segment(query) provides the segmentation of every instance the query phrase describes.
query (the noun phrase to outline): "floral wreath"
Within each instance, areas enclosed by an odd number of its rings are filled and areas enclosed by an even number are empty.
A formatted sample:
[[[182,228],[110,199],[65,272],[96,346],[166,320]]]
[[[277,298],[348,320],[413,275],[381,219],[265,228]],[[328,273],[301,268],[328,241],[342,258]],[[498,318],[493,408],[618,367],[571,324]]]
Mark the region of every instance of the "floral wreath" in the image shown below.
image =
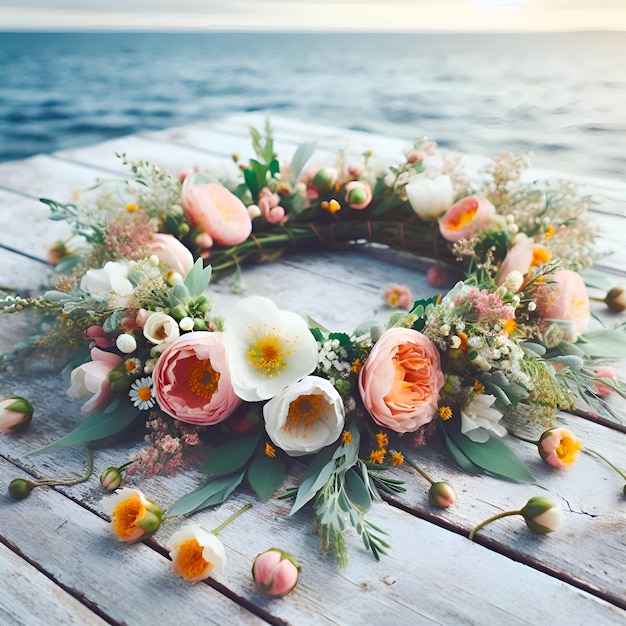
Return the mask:
[[[279,496],[291,501],[291,514],[311,503],[323,551],[335,553],[340,563],[346,560],[345,532],[351,527],[377,559],[388,548],[384,531],[367,520],[366,511],[383,495],[404,490],[402,482],[385,474],[385,468],[409,463],[430,481],[429,502],[444,509],[456,501],[451,485],[425,476],[414,460],[423,444],[436,440],[461,469],[531,482],[532,475],[507,445],[503,415],[520,406],[542,435],[533,442],[546,462],[562,470],[574,461],[582,445],[569,430],[553,426],[557,410],[573,410],[578,399],[598,414],[613,417],[604,397],[626,391],[609,362],[625,353],[624,326],[585,331],[591,313],[582,271],[595,263],[594,234],[585,214],[589,200],[565,181],[522,182],[527,159],[503,153],[487,166],[478,185],[465,179],[460,160],[442,156],[433,142],[417,141],[396,167],[378,163],[370,152],[351,164],[341,154],[333,165],[308,166],[316,145],[300,145],[288,165],[277,158],[269,122],[263,133],[252,128],[253,160],[239,164],[239,179],[223,180],[194,169],[174,176],[147,162],[129,163],[132,174],[127,180],[96,185],[96,197],[65,205],[48,199],[52,219],[71,222],[75,235],[50,251],[58,274],[53,290],[32,299],[1,293],[0,306],[6,314],[32,308],[41,312],[46,331],[1,359],[5,368],[18,368],[35,349],[80,363],[72,369],[68,395],[84,399],[85,420],[69,433],[38,452],[49,452],[68,445],[127,436],[133,425],[146,423],[148,446],[121,468],[109,468],[100,476],[103,488],[115,491],[129,476],[168,473],[199,459],[208,481],[173,504],[166,516],[186,515],[222,502],[245,482],[263,501],[278,493],[295,456],[307,462],[306,472]],[[404,286],[391,284],[383,298],[397,309],[386,326],[364,323],[351,333],[335,332],[277,307],[267,297],[242,297],[224,321],[212,312],[209,279],[234,270],[237,288],[243,264],[273,260],[289,251],[365,242],[375,242],[435,261],[428,273],[430,284],[440,287],[453,271],[463,276],[450,290],[432,298],[414,301]],[[138,490],[124,488],[107,503],[115,533],[124,541],[140,540],[158,529],[164,512]],[[6,434],[28,426],[34,410],[25,398],[12,397],[0,402],[0,425]],[[537,497],[520,511],[532,531],[548,532],[556,528],[555,504]],[[204,549],[214,540],[198,529],[173,545],[173,556],[193,541]],[[626,305],[622,289],[614,288],[604,298],[611,310],[622,311]],[[9,489],[16,498],[25,497],[38,483],[16,478]],[[177,572],[196,581],[198,568],[191,573],[172,556]]]

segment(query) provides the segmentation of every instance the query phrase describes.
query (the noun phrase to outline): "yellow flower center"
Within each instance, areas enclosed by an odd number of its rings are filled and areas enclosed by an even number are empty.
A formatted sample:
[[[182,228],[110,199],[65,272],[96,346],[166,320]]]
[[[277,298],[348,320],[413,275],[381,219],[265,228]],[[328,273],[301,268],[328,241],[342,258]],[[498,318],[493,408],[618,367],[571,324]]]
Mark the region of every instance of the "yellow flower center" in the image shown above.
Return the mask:
[[[138,363],[136,360],[132,359],[128,359],[125,363],[125,369],[127,373],[130,373],[138,369]]]
[[[175,547],[178,549],[177,560],[177,564],[181,573],[185,578],[192,579],[204,573],[207,568],[213,568],[212,564],[204,559],[203,554],[203,548],[194,537]]]
[[[234,217],[234,213],[233,208],[230,204],[218,201],[214,204],[216,209],[223,221],[227,223],[233,221]]]
[[[322,394],[307,394],[299,397],[290,403],[287,416],[286,422],[282,429],[286,432],[290,432],[292,429],[303,430],[309,430],[321,419],[328,419],[328,411],[329,405]]]
[[[218,385],[220,377],[220,373],[215,371],[212,367],[210,360],[206,359],[204,360],[199,360],[192,364],[189,369],[189,387],[192,392],[198,396],[210,400],[218,389]]]
[[[149,401],[152,397],[152,391],[150,387],[148,386],[143,386],[137,389],[137,395],[140,400],[145,401]]]
[[[132,213],[137,211],[139,208],[138,204],[136,203],[128,203],[125,208],[128,213]]]
[[[117,536],[122,538],[127,537],[135,531],[137,521],[141,520],[146,513],[146,508],[138,497],[131,497],[119,503],[112,512],[112,517],[114,529]]]
[[[556,452],[559,459],[565,463],[571,464],[575,462],[578,451],[581,450],[581,444],[578,440],[565,436],[561,438],[559,445],[556,447]]]
[[[550,252],[545,248],[541,246],[534,246],[532,254],[531,267],[536,267],[543,264],[547,263],[551,260],[552,256]]]
[[[451,230],[458,230],[472,222],[473,219],[478,210],[478,203],[474,202],[472,205],[459,211],[454,215],[449,218],[446,222],[446,227]]]
[[[284,350],[281,338],[277,335],[268,333],[258,338],[250,347],[248,351],[248,361],[260,374],[272,378],[280,373],[288,366],[283,358],[291,353]]]

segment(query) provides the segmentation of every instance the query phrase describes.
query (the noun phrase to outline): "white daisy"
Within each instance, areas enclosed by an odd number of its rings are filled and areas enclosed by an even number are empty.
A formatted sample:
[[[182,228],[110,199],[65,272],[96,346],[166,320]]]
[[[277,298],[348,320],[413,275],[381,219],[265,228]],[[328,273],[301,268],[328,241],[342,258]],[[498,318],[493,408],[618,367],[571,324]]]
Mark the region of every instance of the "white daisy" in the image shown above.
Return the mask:
[[[129,392],[129,396],[135,407],[139,408],[141,410],[146,410],[153,407],[155,403],[153,392],[153,382],[152,377],[148,376],[148,377],[139,378],[132,384]]]

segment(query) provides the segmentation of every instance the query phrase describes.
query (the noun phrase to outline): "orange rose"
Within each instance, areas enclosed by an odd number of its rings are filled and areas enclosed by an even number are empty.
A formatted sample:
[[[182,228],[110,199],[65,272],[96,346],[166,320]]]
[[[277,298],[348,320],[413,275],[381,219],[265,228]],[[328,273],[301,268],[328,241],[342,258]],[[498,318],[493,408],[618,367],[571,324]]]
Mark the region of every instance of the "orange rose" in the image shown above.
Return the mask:
[[[436,347],[426,336],[412,329],[394,328],[385,332],[374,346],[359,376],[359,388],[362,400],[367,410],[378,425],[389,428],[399,433],[412,432],[431,421],[436,414],[439,392],[445,380],[441,370],[439,353]]]
[[[451,206],[439,220],[439,226],[441,234],[447,241],[455,242],[469,237],[478,231],[486,227],[496,212],[494,205],[487,199],[481,196],[473,195],[464,198]]]

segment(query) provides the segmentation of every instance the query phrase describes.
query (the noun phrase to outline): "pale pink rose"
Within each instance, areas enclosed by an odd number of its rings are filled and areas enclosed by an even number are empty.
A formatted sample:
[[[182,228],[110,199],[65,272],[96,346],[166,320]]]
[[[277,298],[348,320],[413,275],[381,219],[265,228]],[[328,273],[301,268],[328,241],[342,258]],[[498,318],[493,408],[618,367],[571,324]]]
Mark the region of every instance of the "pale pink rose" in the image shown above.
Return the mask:
[[[439,226],[441,234],[447,241],[455,242],[470,237],[478,231],[486,227],[496,212],[494,205],[487,199],[481,196],[473,195],[464,198],[451,206],[439,220]]]
[[[79,398],[92,393],[92,396],[80,409],[84,412],[92,412],[105,406],[112,396],[113,392],[107,375],[122,362],[122,358],[114,353],[104,351],[94,346],[91,351],[91,360],[75,368],[71,373],[71,385],[67,392],[70,397]]]
[[[399,433],[411,432],[432,421],[437,412],[439,392],[444,382],[444,376],[441,370],[439,352],[430,339],[415,330],[403,328],[394,328],[385,332],[374,346],[359,375],[359,388],[361,397],[367,410],[378,425],[389,428]]]
[[[258,555],[253,562],[252,573],[255,584],[265,593],[271,596],[283,596],[290,592],[297,585],[299,574],[299,566],[293,557],[279,549],[272,548]]]
[[[597,367],[593,371],[594,377],[598,378],[611,379],[616,382],[617,380],[615,368],[607,365]],[[593,388],[595,395],[603,397],[612,393],[613,389],[600,381],[601,380],[593,380]]]
[[[157,256],[161,262],[170,270],[177,272],[183,276],[186,276],[193,266],[194,262],[193,256],[187,247],[171,234],[155,233],[152,237],[151,241],[148,245],[149,253]]]
[[[569,429],[560,427],[556,427],[545,431],[541,436],[538,445],[539,454],[546,463],[558,469],[568,469],[570,465],[574,463],[579,452],[582,448],[581,444]]]
[[[158,359],[153,371],[154,391],[156,399],[162,410],[181,421],[197,425],[210,425],[218,423],[230,416],[242,401],[233,391],[227,361],[226,350],[222,341],[222,333],[199,331],[183,335],[169,346]]]
[[[349,207],[355,210],[361,210],[369,206],[372,200],[372,189],[370,185],[361,181],[350,181],[344,186],[345,194],[345,201],[348,203]]]
[[[233,194],[223,186],[215,183],[203,184],[194,184],[193,176],[185,179],[182,190],[182,203],[187,216],[191,224],[199,228],[210,236],[216,243],[226,245],[236,245],[246,240],[251,232],[252,224],[245,205]]]
[[[544,283],[538,290],[536,298],[537,312],[543,319],[571,322],[574,333],[574,339],[584,331],[590,317],[590,306],[586,287],[582,278],[579,274],[571,270],[563,269],[548,277],[548,282]]]
[[[413,303],[413,299],[410,290],[407,286],[393,283],[389,284],[383,295],[383,299],[390,307],[406,309],[407,310],[411,308]]]
[[[516,244],[509,249],[505,258],[500,267],[497,278],[498,285],[502,284],[510,273],[516,271],[524,275],[529,271],[533,258],[533,241],[529,239]]]

